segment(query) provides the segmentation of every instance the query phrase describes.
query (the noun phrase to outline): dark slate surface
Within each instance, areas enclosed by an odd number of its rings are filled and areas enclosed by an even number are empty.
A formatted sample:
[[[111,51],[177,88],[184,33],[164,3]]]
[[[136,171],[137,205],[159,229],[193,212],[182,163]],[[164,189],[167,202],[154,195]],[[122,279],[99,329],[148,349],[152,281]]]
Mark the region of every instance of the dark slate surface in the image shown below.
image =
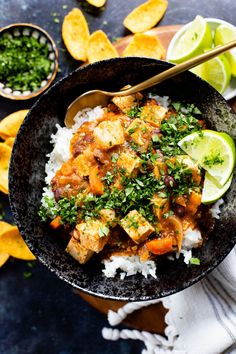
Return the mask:
[[[128,341],[110,342],[104,341],[101,337],[101,328],[107,324],[105,317],[88,306],[85,302],[75,295],[69,286],[58,279],[41,265],[36,263],[33,269],[26,262],[16,261],[9,261],[0,271],[0,354],[65,354],[90,353],[103,354],[114,353],[131,354],[140,352],[142,347],[141,343]],[[61,40],[60,30],[63,17],[71,8],[77,6],[85,10],[91,31],[101,28],[109,35],[110,39],[128,34],[122,26],[122,21],[132,8],[144,1],[142,0],[134,0],[130,1],[122,0],[108,0],[104,11],[95,11],[83,1],[69,0],[0,0],[0,27],[15,22],[30,22],[40,25],[50,33],[56,41],[59,51],[59,60],[61,71],[58,75],[59,79],[79,65],[67,53]],[[223,19],[236,25],[236,2],[232,0],[169,0],[169,6],[165,18],[161,21],[162,25],[182,23],[186,23],[199,14],[205,17],[215,17]],[[19,109],[30,107],[34,101],[22,102],[13,102],[0,98],[0,120],[7,114]],[[7,212],[6,220],[11,221],[7,198],[0,194],[1,204]],[[24,276],[24,272],[32,272],[32,276],[26,280]],[[60,19],[60,24],[54,22],[54,18]],[[63,9],[63,5],[68,5],[68,9]]]

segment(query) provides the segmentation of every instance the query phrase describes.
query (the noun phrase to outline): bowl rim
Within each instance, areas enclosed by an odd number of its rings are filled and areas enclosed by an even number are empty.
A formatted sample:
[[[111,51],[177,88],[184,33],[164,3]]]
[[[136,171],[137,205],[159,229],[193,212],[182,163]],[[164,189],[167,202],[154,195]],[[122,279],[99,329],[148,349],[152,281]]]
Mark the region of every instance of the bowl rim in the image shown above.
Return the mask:
[[[50,78],[51,79],[47,79],[47,84],[35,92],[33,92],[27,95],[23,95],[15,96],[10,93],[5,93],[0,90],[0,96],[13,100],[17,101],[18,100],[27,100],[35,97],[39,95],[47,89],[51,84],[55,78],[58,70],[59,65],[58,62],[58,50],[54,40],[53,39],[48,32],[39,26],[31,23],[14,23],[0,28],[0,36],[5,31],[7,31],[15,27],[28,27],[32,29],[38,30],[38,31],[43,33],[51,43],[53,50],[55,54],[54,65],[54,69]]]
[[[18,227],[30,249],[32,249],[41,263],[59,278],[77,289],[87,294],[101,298],[106,299],[120,301],[143,301],[159,299],[176,293],[188,288],[204,278],[208,274],[214,270],[225,258],[232,250],[235,244],[235,239],[232,246],[225,251],[210,264],[210,266],[199,274],[186,282],[183,282],[178,288],[174,288],[170,290],[164,290],[156,296],[156,294],[148,295],[141,297],[132,296],[127,297],[126,295],[120,296],[105,294],[83,287],[70,280],[61,270],[56,268],[51,264],[49,264],[44,254],[42,255],[40,251],[34,249],[32,242],[27,235],[20,221],[19,211],[15,204],[16,199],[14,194],[13,194],[11,186],[14,186],[14,182],[13,178],[9,178],[9,196],[10,204],[13,216]],[[25,126],[30,120],[30,112],[41,103],[45,96],[62,84],[67,80],[77,73],[84,70],[88,70],[91,66],[96,67],[94,66],[108,65],[118,61],[129,61],[134,59],[140,61],[145,60],[147,64],[152,64],[156,63],[161,64],[167,64],[167,67],[176,65],[167,61],[166,61],[149,58],[137,57],[130,57],[122,58],[114,58],[85,65],[77,68],[53,84],[34,104],[31,108],[19,130],[20,135]],[[228,103],[224,98],[224,97],[205,81],[193,73],[188,72],[195,77],[205,85],[209,87],[209,89],[214,91],[221,100],[223,100],[228,107],[231,113],[236,114]],[[12,174],[14,158],[18,138],[16,138],[11,157],[9,169],[9,176]]]

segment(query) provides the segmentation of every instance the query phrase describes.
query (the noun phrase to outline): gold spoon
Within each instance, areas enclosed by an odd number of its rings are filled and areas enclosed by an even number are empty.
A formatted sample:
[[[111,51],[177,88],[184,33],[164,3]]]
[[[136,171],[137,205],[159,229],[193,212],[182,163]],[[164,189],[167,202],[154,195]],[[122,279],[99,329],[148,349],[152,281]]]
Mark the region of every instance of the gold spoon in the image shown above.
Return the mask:
[[[236,46],[236,39],[226,44],[215,48],[191,59],[180,64],[174,66],[136,85],[124,90],[113,92],[104,91],[100,90],[94,90],[88,91],[81,95],[72,102],[68,108],[66,113],[65,120],[65,125],[70,129],[74,123],[74,118],[77,112],[85,108],[93,108],[99,105],[103,107],[107,105],[111,97],[118,96],[125,96],[139,92],[153,86],[181,73],[198,65],[228,50]]]

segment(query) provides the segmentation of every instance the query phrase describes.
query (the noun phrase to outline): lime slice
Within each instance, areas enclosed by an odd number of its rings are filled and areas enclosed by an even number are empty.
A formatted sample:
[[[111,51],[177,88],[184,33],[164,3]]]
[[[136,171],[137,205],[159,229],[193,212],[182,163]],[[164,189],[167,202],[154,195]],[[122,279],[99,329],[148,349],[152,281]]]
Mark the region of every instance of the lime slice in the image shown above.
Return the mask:
[[[189,25],[185,32],[178,38],[172,50],[169,54],[169,61],[176,62],[174,63],[179,63],[191,58],[203,52],[205,48],[212,48],[212,35],[211,30],[208,24],[204,19],[204,18],[198,15]]]
[[[214,43],[216,46],[219,45],[226,44],[226,43],[236,39],[236,29],[232,26],[233,27],[223,24],[221,24],[216,28],[214,38]],[[227,58],[229,62],[231,68],[231,72],[233,76],[236,76],[236,48],[234,48],[224,54]]]
[[[231,175],[229,179],[223,187],[219,188],[220,187],[216,185],[214,180],[208,172],[206,172],[204,182],[201,201],[203,204],[207,204],[212,203],[216,201],[227,191],[231,184],[233,178],[233,174]]]
[[[198,162],[200,166],[204,168],[216,181],[220,185],[218,186],[222,186],[227,182],[231,175],[235,164],[235,157],[236,157],[234,141],[229,135],[225,133],[221,133],[210,130],[203,130],[200,132],[196,132],[189,135],[182,139],[178,144],[186,153]]]
[[[231,70],[229,62],[227,58],[223,54],[210,60],[200,65],[193,69],[192,70],[192,71],[206,81],[218,91],[218,92],[223,93],[227,87],[230,81],[231,77]]]

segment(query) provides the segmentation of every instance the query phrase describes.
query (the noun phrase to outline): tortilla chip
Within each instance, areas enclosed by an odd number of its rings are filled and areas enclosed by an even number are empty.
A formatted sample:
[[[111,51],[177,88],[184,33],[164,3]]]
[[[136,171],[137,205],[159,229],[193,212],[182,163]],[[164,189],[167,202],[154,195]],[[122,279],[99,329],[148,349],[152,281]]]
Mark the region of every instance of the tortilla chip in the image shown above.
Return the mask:
[[[82,12],[78,8],[74,8],[65,16],[62,27],[62,37],[65,45],[67,49],[70,54],[74,59],[79,60],[86,61],[87,57],[87,51],[89,36],[89,31],[87,22]]]
[[[18,230],[17,226],[13,226],[9,225],[11,226],[8,230],[4,231],[5,232],[0,231],[0,252],[9,254],[11,256],[24,260],[35,260],[36,258],[28,248]]]
[[[106,35],[102,30],[97,30],[99,31],[96,31],[91,35],[89,39],[88,50],[88,59],[89,63],[93,63],[94,62],[111,58],[117,57],[119,56],[117,51],[110,41]]]
[[[8,255],[10,254],[0,252],[0,268],[6,263],[10,256]]]
[[[131,41],[125,49],[122,54],[122,56],[136,56],[153,58],[157,59],[161,59],[165,57],[165,50],[160,41],[156,36],[138,33],[134,35]]]
[[[101,7],[105,5],[106,1],[107,0],[87,0],[88,3],[96,7]]]
[[[133,33],[143,32],[148,30],[155,26],[158,23],[165,13],[168,5],[168,0],[149,0],[142,4],[133,10],[124,20],[123,25]]]
[[[12,229],[12,225],[6,222],[2,221],[0,221],[0,236],[3,232],[4,233]]]
[[[8,194],[8,170],[11,153],[12,150],[11,149],[6,143],[0,143],[0,191],[1,191],[6,194]]]
[[[22,123],[29,110],[19,110],[21,111],[17,111],[9,115],[2,120],[0,122],[0,137],[5,140],[11,137],[15,138]]]
[[[6,139],[5,144],[12,148],[14,144],[15,138],[11,137],[10,137]]]

